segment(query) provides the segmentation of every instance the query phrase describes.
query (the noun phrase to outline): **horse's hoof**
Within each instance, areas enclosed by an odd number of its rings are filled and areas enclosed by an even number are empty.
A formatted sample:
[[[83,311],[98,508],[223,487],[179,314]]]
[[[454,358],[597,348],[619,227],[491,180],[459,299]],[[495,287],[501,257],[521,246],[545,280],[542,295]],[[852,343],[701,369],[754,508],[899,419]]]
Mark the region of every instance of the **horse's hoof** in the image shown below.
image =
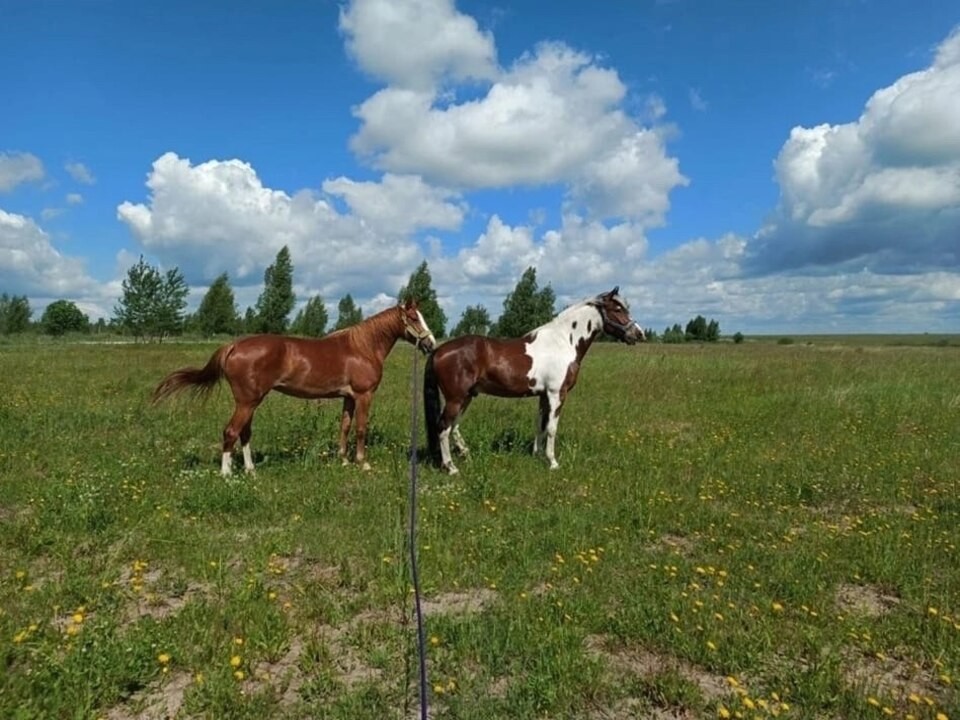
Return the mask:
[[[458,468],[452,464],[450,464],[443,467],[443,468],[449,475],[453,476],[458,474],[459,472]]]
[[[349,465],[350,465],[350,460],[344,457],[342,458],[341,459],[341,466],[345,467]]]
[[[372,469],[371,465],[367,462],[363,462],[361,465],[361,470],[364,471],[371,471]]]
[[[550,466],[549,467],[550,470],[556,470],[560,467],[559,463],[555,462],[551,462]]]

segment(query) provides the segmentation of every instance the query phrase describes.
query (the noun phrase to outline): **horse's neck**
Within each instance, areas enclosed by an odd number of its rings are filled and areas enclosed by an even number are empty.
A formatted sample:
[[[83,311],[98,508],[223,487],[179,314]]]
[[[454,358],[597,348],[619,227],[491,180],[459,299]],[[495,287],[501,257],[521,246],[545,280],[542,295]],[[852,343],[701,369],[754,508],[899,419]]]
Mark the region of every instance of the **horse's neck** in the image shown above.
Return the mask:
[[[373,354],[382,364],[394,346],[403,334],[404,330],[401,323],[391,322],[391,318],[385,315],[382,319],[375,315],[369,320],[377,322],[369,329],[369,337],[367,338],[366,349]]]
[[[584,303],[564,310],[548,324],[554,330],[569,342],[576,350],[578,363],[582,360],[595,339],[601,334],[603,325],[602,317],[599,311],[595,306]]]

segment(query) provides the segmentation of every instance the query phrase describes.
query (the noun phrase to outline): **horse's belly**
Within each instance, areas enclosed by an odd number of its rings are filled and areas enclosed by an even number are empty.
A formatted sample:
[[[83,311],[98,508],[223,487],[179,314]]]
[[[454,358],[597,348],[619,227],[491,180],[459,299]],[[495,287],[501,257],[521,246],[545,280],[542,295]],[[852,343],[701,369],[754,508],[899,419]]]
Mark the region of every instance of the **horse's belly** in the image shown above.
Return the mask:
[[[279,392],[291,396],[304,399],[317,399],[332,398],[348,396],[353,394],[352,390],[349,385],[339,385],[335,386],[325,385],[311,385],[307,384],[293,385],[279,384],[274,388]]]

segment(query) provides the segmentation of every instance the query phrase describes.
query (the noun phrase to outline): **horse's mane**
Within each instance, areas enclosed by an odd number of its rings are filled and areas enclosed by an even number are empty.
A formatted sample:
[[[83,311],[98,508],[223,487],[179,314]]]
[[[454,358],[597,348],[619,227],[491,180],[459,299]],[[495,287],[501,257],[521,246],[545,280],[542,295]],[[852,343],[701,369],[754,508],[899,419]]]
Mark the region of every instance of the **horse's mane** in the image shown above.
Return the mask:
[[[548,321],[539,326],[535,329],[529,332],[533,333],[542,328],[552,326],[563,320],[565,316],[570,314],[575,311],[588,307],[596,307],[596,297],[591,297],[576,302],[569,305],[556,314]]]
[[[395,326],[398,319],[397,306],[392,306],[356,324],[336,332],[335,335],[344,335],[357,351],[364,356],[371,357],[376,356],[377,339],[395,334]]]

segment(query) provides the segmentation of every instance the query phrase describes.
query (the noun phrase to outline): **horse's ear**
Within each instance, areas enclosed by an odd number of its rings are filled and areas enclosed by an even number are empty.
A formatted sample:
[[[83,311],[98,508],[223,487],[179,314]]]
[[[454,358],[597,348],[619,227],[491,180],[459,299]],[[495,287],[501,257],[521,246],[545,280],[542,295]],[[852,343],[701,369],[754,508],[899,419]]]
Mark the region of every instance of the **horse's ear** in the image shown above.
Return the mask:
[[[614,289],[608,294],[611,296],[615,296],[619,294],[619,285],[618,285],[614,287]]]
[[[417,308],[417,302],[415,298],[410,297],[405,301],[404,307],[409,310]]]

